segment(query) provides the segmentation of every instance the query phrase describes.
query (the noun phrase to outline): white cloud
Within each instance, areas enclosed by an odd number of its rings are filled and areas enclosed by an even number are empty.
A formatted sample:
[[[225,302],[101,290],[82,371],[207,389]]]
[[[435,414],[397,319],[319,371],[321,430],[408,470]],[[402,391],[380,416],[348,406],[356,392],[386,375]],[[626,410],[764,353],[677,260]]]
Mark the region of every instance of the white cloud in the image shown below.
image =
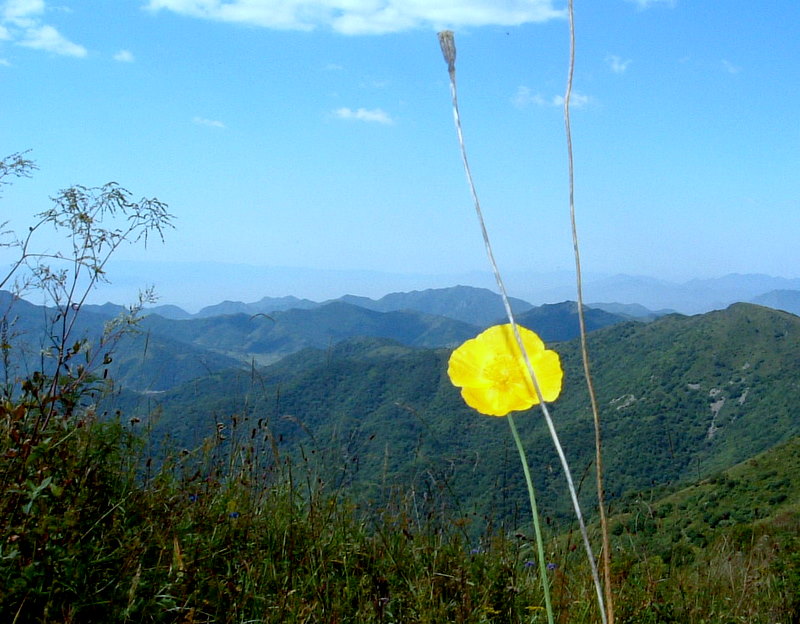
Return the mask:
[[[22,46],[66,56],[84,57],[88,54],[86,48],[67,39],[55,27],[43,23],[39,17],[46,12],[46,6],[44,0],[7,0],[0,9],[0,39],[11,40]]]
[[[393,120],[386,112],[379,108],[371,109],[359,108],[355,110],[346,107],[335,110],[333,114],[339,119],[352,120],[384,124],[392,124]]]
[[[3,58],[0,58],[0,66],[10,67],[11,65],[11,63],[7,60]]]
[[[148,8],[153,11],[166,10],[188,16],[224,22],[234,22],[278,29],[311,30],[317,27],[327,27],[344,34],[378,34],[424,27],[435,29],[491,25],[513,26],[534,22],[541,22],[564,17],[565,11],[554,7],[554,0],[462,0],[458,2],[451,0],[287,0],[280,2],[270,0],[149,0]]]
[[[2,20],[22,27],[29,27],[34,26],[36,22],[33,16],[37,16],[44,13],[45,7],[44,0],[7,0],[2,10]]]
[[[605,60],[608,65],[612,71],[617,74],[621,74],[625,73],[625,72],[632,61],[629,59],[624,60],[620,57],[616,55],[608,55]]]
[[[192,119],[193,124],[214,128],[225,129],[226,125],[222,122],[217,120],[213,120],[197,116]]]
[[[82,46],[74,43],[65,38],[53,27],[47,25],[33,27],[27,28],[23,37],[19,44],[26,47],[50,52],[61,55],[79,57],[85,57],[88,51]]]
[[[548,97],[543,96],[538,93],[533,93],[528,87],[520,86],[512,99],[512,103],[519,108],[523,108],[530,105],[534,105],[542,107],[564,107],[564,96],[560,95],[555,95]],[[570,97],[570,102],[571,108],[583,108],[589,104],[591,100],[590,97],[573,91]]]
[[[134,55],[128,50],[123,49],[119,51],[113,56],[114,60],[121,62],[130,63],[135,61]]]

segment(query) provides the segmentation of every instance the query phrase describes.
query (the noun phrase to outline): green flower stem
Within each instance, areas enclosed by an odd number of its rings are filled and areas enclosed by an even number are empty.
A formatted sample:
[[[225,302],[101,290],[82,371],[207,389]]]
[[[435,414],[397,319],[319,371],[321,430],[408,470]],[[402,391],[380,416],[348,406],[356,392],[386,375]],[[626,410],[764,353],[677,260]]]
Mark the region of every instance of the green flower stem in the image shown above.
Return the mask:
[[[546,610],[549,624],[554,624],[553,612],[550,595],[544,551],[544,547],[534,489],[527,460],[522,443],[515,425],[512,415],[510,413],[507,418],[511,431],[519,453],[528,490],[530,500],[538,554],[539,570],[544,596]]]

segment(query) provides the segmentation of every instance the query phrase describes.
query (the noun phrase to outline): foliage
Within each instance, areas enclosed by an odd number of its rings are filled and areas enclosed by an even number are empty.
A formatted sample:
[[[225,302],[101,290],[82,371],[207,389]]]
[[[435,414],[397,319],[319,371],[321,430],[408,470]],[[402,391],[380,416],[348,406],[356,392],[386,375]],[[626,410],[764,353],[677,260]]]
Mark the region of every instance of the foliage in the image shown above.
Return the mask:
[[[538,605],[540,598],[519,543],[495,537],[474,550],[450,517],[419,518],[402,494],[382,509],[361,509],[325,490],[308,463],[297,464],[258,454],[254,444],[220,446],[224,435],[211,436],[202,449],[165,455],[158,469],[140,470],[144,440],[118,421],[101,422],[87,414],[79,419],[51,419],[23,460],[19,441],[27,439],[33,404],[6,405],[3,412],[0,527],[0,617],[3,621],[32,622],[152,621],[277,622],[353,621],[374,622],[443,622],[528,621],[528,607]],[[225,432],[249,440],[267,434],[263,425],[247,431]]]
[[[419,490],[395,484],[383,504],[356,503],[336,482],[323,479],[320,450],[309,443],[298,460],[281,453],[269,423],[231,416],[195,449],[166,448],[153,457],[151,431],[84,407],[53,418],[33,437],[38,402],[28,397],[3,404],[0,414],[0,620],[23,622],[246,622],[408,622],[528,622],[542,610],[531,542],[524,534],[489,528],[476,537],[467,530],[475,517],[458,512],[446,487]],[[618,619],[623,622],[790,622],[798,610],[797,510],[798,440],[691,487],[648,502],[632,497],[624,513],[613,517]],[[554,610],[559,622],[591,622],[596,620],[588,572],[570,533],[547,540]],[[731,513],[729,523],[707,517],[712,494],[715,511],[762,509],[757,519]],[[704,541],[690,541],[700,531]]]
[[[433,474],[438,482],[445,477],[455,506],[475,513],[480,521],[515,523],[524,486],[516,471],[504,424],[481,418],[466,407],[446,376],[448,351],[407,348],[387,340],[360,338],[339,343],[322,350],[305,350],[262,369],[220,371],[158,395],[118,395],[112,406],[147,420],[155,409],[159,426],[189,446],[200,443],[196,432],[214,424],[214,416],[233,412],[269,420],[284,453],[296,453],[300,445],[314,444],[322,456],[330,458],[331,470],[367,498],[378,496],[382,483],[404,483],[422,489]],[[670,315],[648,324],[629,322],[590,333],[590,347],[603,417],[608,494],[613,508],[624,495],[658,485],[683,483],[707,476],[800,433],[796,413],[800,390],[793,376],[800,356],[800,318],[754,305],[739,304],[725,310],[692,317]],[[578,344],[547,345],[559,351],[565,372],[563,396],[551,408],[568,457],[581,481],[591,480],[594,451]],[[542,510],[558,524],[570,521],[564,481],[540,417],[520,413],[517,424],[529,457]],[[347,473],[341,471],[341,458],[349,460]],[[591,509],[591,496],[584,493],[585,508]]]

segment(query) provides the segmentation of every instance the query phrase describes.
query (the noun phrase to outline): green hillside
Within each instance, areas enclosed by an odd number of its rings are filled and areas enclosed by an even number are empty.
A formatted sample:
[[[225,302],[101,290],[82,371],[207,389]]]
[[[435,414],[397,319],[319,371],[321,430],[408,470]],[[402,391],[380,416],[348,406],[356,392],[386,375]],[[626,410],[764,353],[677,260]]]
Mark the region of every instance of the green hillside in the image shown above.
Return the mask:
[[[579,336],[580,332],[577,303],[573,301],[567,301],[556,304],[545,304],[526,311],[518,315],[516,320],[522,325],[535,331],[545,342],[559,342],[571,340]],[[584,306],[584,319],[587,333],[625,321],[626,317],[599,309],[591,308]]]
[[[414,349],[382,340],[357,339],[322,350],[305,350],[261,371],[232,371],[197,380],[157,399],[159,423],[189,446],[216,421],[223,422],[232,415],[268,421],[274,436],[288,452],[296,452],[299,444],[316,449],[318,461],[330,464],[339,482],[358,486],[360,492],[377,496],[387,484],[442,488],[454,505],[465,505],[479,516],[513,518],[520,504],[522,487],[505,420],[481,416],[465,406],[445,375],[449,350]],[[693,317],[671,315],[649,324],[631,322],[599,330],[591,335],[590,347],[604,426],[607,490],[611,500],[655,485],[692,480],[718,471],[800,433],[797,409],[800,318],[749,304],[737,304],[726,310]],[[594,456],[592,427],[576,342],[553,345],[562,355],[566,374],[565,391],[551,409],[574,472],[588,479]],[[538,411],[517,416],[545,507],[553,517],[569,517],[563,478]],[[341,473],[342,458],[350,468]]]
[[[354,337],[319,348],[305,348],[270,366],[228,367],[159,393],[118,392],[84,409],[64,397],[42,403],[37,385],[24,386],[18,405],[7,399],[0,408],[0,529],[0,616],[19,621],[197,621],[303,621],[304,608],[328,615],[331,621],[530,622],[540,611],[539,585],[532,571],[529,512],[506,419],[480,416],[466,407],[444,373],[450,350],[408,346],[385,337]],[[605,427],[607,480],[611,503],[613,575],[617,623],[738,622],[794,622],[800,617],[799,434],[796,415],[800,318],[741,303],[723,311],[692,317],[672,315],[649,324],[630,322],[597,330],[589,337]],[[597,622],[586,564],[576,543],[563,479],[537,411],[517,416],[534,474],[547,533],[548,570],[558,622]],[[550,344],[562,354],[567,385],[552,411],[586,503],[591,501],[592,435],[576,342]],[[150,330],[151,343],[139,355],[144,367],[170,361],[170,346]],[[122,350],[113,357],[118,364],[138,356]],[[125,418],[96,418],[120,409]],[[51,419],[40,420],[53,404],[57,410]],[[197,347],[190,360],[209,353]]]
[[[726,310],[690,317],[671,315],[649,324],[620,325],[591,335],[590,345],[603,413],[609,475],[619,475],[615,490],[646,487],[648,478],[660,482],[690,478],[724,468],[800,433],[797,372],[800,368],[800,317],[750,304],[735,304]],[[565,357],[576,357],[576,345],[568,345],[564,350]],[[567,401],[556,405],[559,414]],[[632,451],[637,460],[630,461]]]
[[[637,494],[622,502],[611,521],[612,532],[616,535],[627,535],[635,538],[637,547],[658,555],[668,562],[676,553],[686,561],[698,556],[705,547],[724,536],[734,539],[739,548],[747,547],[753,533],[774,531],[791,518],[800,519],[800,437],[794,437],[787,441],[731,467],[669,493]]]
[[[342,297],[341,301],[376,311],[386,312],[404,310],[416,310],[430,314],[456,319],[482,328],[490,325],[505,317],[505,311],[501,296],[487,289],[460,285],[447,288],[429,289],[404,293],[390,293],[377,300],[349,295]],[[520,314],[529,310],[533,307],[530,303],[513,297],[509,299],[514,314]]]
[[[800,617],[800,443],[800,437],[795,437],[728,469],[667,493],[654,491],[631,494],[617,508],[610,518],[617,589],[617,614],[621,621],[688,622],[796,622]]]
[[[307,347],[326,348],[344,339],[356,336],[387,337],[412,346],[434,346],[455,345],[473,334],[476,328],[466,323],[413,311],[377,312],[341,302],[333,302],[313,309],[295,309],[251,316],[242,314],[182,321],[173,321],[154,316],[147,317],[142,325],[156,334],[167,335],[190,344],[244,360],[249,363],[253,358],[258,363],[269,363]]]
[[[214,372],[243,366],[242,362],[237,359],[175,339],[166,334],[155,335],[148,331],[127,336],[122,339],[114,351],[112,361],[107,367],[110,377],[118,388],[141,392],[160,392]]]

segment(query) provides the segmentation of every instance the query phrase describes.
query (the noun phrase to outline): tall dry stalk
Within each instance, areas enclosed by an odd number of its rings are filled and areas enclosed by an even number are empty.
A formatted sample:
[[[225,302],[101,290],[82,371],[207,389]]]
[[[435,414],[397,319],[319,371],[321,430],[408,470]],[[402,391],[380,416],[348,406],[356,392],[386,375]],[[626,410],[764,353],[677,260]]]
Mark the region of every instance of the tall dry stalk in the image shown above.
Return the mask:
[[[595,561],[570,469],[551,416],[543,397],[534,371],[521,337],[512,311],[505,286],[493,253],[492,247],[468,161],[460,118],[458,103],[455,65],[456,57],[456,48],[452,31],[443,31],[438,34],[440,46],[448,68],[454,117],[463,164],[482,234],[488,258],[493,271],[508,319],[526,365],[553,443],[560,460],[566,478],[575,515],[577,519],[595,587],[602,623],[607,624],[606,611],[604,604],[603,594]]]
[[[570,118],[570,104],[573,82],[575,55],[575,36],[573,0],[568,1],[570,44],[570,53],[567,84],[564,102],[564,113],[568,158],[569,192],[569,208],[576,273],[577,303],[583,366],[592,412],[595,432],[596,468],[596,483],[602,539],[602,551],[603,573],[606,615],[609,624],[614,623],[613,598],[611,584],[611,574],[610,545],[605,503],[603,480],[602,444],[600,416],[590,366],[583,303],[581,263],[576,221],[574,197],[574,166]]]

